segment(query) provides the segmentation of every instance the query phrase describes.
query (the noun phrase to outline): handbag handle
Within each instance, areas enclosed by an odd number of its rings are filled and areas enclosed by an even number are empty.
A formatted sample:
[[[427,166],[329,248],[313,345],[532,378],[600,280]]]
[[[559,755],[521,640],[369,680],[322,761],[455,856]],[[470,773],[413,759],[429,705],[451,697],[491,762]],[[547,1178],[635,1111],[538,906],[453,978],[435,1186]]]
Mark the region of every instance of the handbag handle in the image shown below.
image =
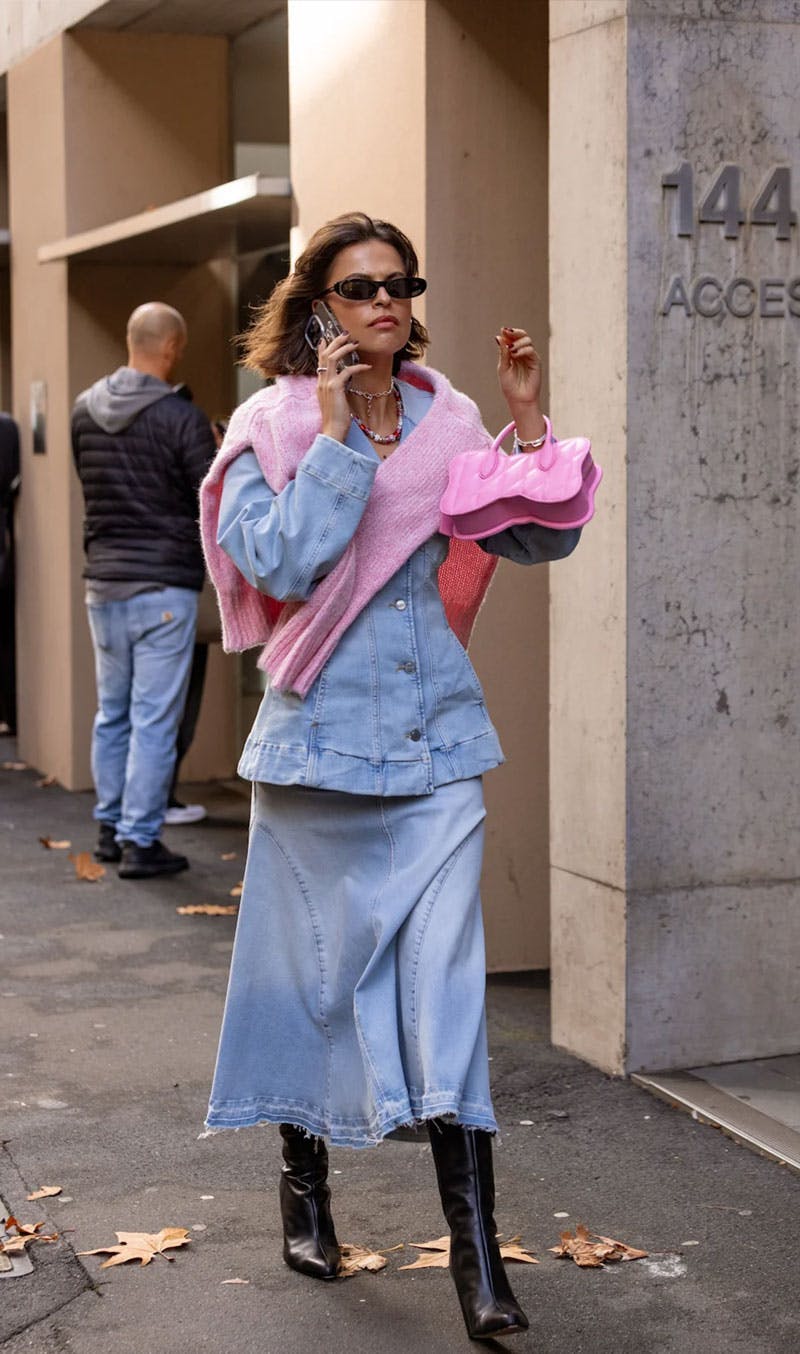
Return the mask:
[[[547,416],[543,416],[546,427],[546,440],[541,448],[531,454],[539,457],[538,468],[545,472],[551,469],[555,464],[557,457],[555,446],[557,440],[553,434],[551,424]],[[485,480],[491,477],[496,471],[499,461],[501,444],[510,433],[516,430],[516,424],[513,420],[502,430],[494,440],[489,455],[491,459],[487,464],[487,468],[479,471],[480,478]]]

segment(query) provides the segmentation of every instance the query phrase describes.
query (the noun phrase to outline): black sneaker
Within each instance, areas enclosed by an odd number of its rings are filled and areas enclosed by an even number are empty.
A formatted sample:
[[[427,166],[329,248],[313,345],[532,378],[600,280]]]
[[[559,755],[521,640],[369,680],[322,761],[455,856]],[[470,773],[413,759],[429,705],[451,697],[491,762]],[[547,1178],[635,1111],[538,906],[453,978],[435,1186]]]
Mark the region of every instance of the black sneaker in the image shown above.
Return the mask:
[[[130,841],[122,842],[121,864],[118,871],[119,877],[125,879],[147,878],[165,874],[174,874],[189,868],[189,861],[185,856],[172,852],[158,840],[147,846],[142,846]]]
[[[112,823],[101,821],[99,825],[99,831],[98,842],[94,854],[96,859],[107,862],[119,862],[122,857],[122,849],[115,839],[116,825]]]

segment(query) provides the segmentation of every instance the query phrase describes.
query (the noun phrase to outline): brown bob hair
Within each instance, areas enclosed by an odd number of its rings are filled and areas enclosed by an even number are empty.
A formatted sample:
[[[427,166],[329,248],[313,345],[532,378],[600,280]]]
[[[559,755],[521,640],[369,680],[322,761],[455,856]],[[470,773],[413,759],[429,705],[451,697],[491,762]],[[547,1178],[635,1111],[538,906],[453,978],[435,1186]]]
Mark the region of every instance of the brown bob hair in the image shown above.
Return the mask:
[[[297,261],[292,273],[276,285],[268,299],[257,311],[252,326],[239,337],[243,350],[242,365],[267,377],[282,375],[316,374],[317,356],[305,341],[304,332],[311,313],[311,304],[324,290],[331,265],[340,251],[351,245],[377,239],[391,245],[400,256],[406,274],[412,276],[418,273],[417,255],[408,237],[394,225],[359,212],[338,216],[318,229]],[[395,374],[403,360],[421,358],[429,341],[427,331],[413,316],[409,338],[403,349],[394,356]]]

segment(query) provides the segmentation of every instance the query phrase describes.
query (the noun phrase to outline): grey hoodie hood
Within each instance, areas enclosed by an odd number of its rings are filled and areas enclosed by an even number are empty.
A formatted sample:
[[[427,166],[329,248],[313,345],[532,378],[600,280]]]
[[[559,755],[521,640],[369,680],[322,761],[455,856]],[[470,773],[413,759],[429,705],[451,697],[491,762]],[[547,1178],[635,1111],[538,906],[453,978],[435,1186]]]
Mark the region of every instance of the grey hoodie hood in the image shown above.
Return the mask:
[[[118,433],[127,428],[144,409],[175,391],[173,386],[157,378],[124,365],[110,375],[102,378],[89,388],[80,398],[85,400],[89,416],[108,434]]]

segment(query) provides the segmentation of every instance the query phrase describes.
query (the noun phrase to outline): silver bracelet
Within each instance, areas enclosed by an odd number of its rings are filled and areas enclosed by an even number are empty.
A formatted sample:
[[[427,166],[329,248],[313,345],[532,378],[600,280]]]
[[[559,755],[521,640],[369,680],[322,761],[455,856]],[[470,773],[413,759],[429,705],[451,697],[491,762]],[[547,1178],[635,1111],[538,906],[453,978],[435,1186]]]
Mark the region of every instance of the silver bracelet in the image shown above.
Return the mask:
[[[514,438],[514,445],[515,451],[523,448],[538,449],[542,447],[547,439],[547,431],[538,438],[527,441],[520,440],[515,431]]]

